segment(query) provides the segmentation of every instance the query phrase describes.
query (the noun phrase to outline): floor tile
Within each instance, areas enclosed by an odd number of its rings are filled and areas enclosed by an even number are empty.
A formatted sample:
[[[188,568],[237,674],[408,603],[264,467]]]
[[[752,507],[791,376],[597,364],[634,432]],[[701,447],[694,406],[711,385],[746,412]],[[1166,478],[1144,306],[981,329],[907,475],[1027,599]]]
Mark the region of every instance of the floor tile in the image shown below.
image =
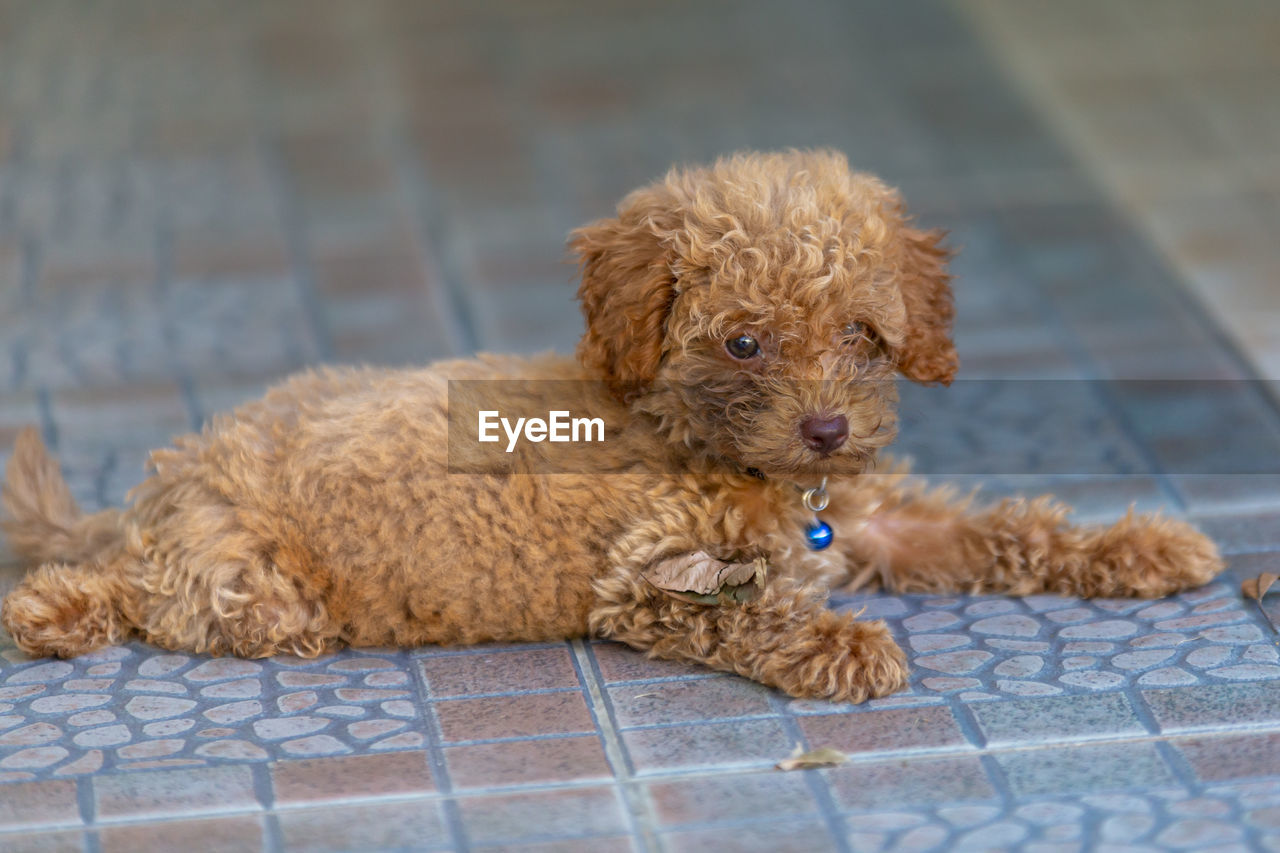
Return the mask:
[[[1280,512],[1261,512],[1260,513],[1204,516],[1195,520],[1202,531],[1216,542],[1224,554],[1249,553],[1273,549],[1275,543],[1280,540]]]
[[[1244,513],[1273,510],[1280,504],[1280,477],[1273,474],[1237,474],[1225,476],[1205,475],[1174,475],[1168,479],[1187,505],[1189,512],[1210,514],[1225,513]]]
[[[800,718],[800,725],[811,747],[831,747],[851,755],[863,755],[868,753],[963,748],[970,745],[958,727],[950,709],[944,705],[880,710],[858,714],[805,716]]]
[[[1280,776],[1280,733],[1273,732],[1264,734],[1226,734],[1174,740],[1175,745],[1192,767],[1197,777],[1206,782],[1216,782],[1262,778]]]
[[[1246,381],[1202,380],[1168,380],[1164,381],[1121,381],[1107,384],[1108,394],[1126,418],[1130,428],[1154,456],[1161,469],[1170,474],[1197,475],[1280,475],[1280,433],[1276,418],[1257,383]],[[1205,436],[1231,435],[1231,441],[1206,441]]]
[[[464,746],[447,747],[444,752],[454,789],[482,788],[541,783],[550,783],[607,779],[613,775],[598,737],[591,735],[570,737],[512,741]]]
[[[742,773],[725,776],[705,776],[692,779],[650,783],[646,786],[659,825],[668,827],[717,821],[739,821],[813,814],[819,810],[812,791],[803,773],[783,773],[769,771],[761,773]]]
[[[680,726],[624,731],[621,737],[636,774],[641,775],[659,772],[716,768],[733,768],[771,765],[791,754],[792,746],[781,721],[773,719]]]
[[[774,692],[760,685],[741,678],[714,678],[688,681],[653,683],[610,688],[608,692],[618,726],[623,728],[735,717],[771,715],[773,710],[769,700]]]
[[[6,853],[83,853],[87,848],[87,834],[80,831],[60,831],[58,832],[18,833],[6,834],[0,837]]]
[[[487,853],[636,853],[640,848],[632,837],[598,837],[545,841],[482,844],[474,848],[483,850]]]
[[[1173,689],[1147,690],[1141,692],[1142,701],[1149,707],[1161,733],[1169,734],[1206,729],[1227,730],[1235,728],[1268,727],[1280,728],[1280,682],[1196,685]]]
[[[515,840],[528,836],[530,827],[537,827],[539,835],[575,838],[615,835],[628,832],[625,811],[616,789],[609,786],[555,790],[515,794],[460,798],[458,804],[467,838],[473,845]]]
[[[645,654],[618,643],[602,643],[589,646],[606,682],[622,682],[674,677],[710,677],[714,674],[703,667],[683,662],[648,658]]]
[[[329,806],[322,809],[304,808],[282,812],[277,817],[285,850],[312,851],[345,851],[365,849],[451,849],[451,840],[442,816],[440,802],[433,800],[411,800],[391,803],[374,803],[351,806]]]
[[[96,817],[103,821],[140,818],[173,817],[232,811],[246,811],[261,808],[254,786],[252,768],[242,765],[185,769],[126,772],[94,777],[93,784]]]
[[[578,687],[578,679],[568,648],[558,648],[473,654],[442,655],[423,658],[418,663],[432,698],[458,697],[467,695],[509,693],[518,691]]]
[[[78,826],[82,822],[77,796],[77,783],[72,780],[52,780],[15,783],[0,787],[0,827],[18,829],[23,829],[47,826]]]
[[[595,731],[595,726],[581,692],[563,692],[438,701],[432,705],[445,742],[523,737],[545,734],[565,734]]]
[[[940,803],[990,802],[998,796],[980,760],[974,756],[941,758],[924,758],[868,763],[858,762],[824,772],[838,806],[844,810],[862,811],[892,807],[913,810]]]
[[[1090,381],[970,380],[957,379],[947,390],[904,386],[900,392],[900,438],[894,449],[914,459],[913,469],[923,475],[936,478],[960,475],[1005,476],[1034,475],[1129,475],[1150,473],[1149,467]],[[1091,436],[1088,443],[1071,440],[1082,433]]]
[[[820,822],[808,821],[791,822],[775,820],[761,824],[751,824],[705,829],[665,832],[661,837],[665,849],[682,853],[712,850],[733,851],[737,853],[804,853],[823,851],[835,851],[840,849]]]
[[[156,850],[197,849],[213,853],[264,850],[264,834],[263,819],[260,815],[196,820],[181,820],[101,828],[98,833],[100,847],[103,853],[135,853],[142,850]]]
[[[1142,735],[1148,733],[1131,707],[1127,696],[1121,693],[1008,700],[996,703],[976,703],[970,708],[990,748],[999,748],[1015,745],[1086,741],[1093,738]]]
[[[420,750],[384,754],[291,760],[273,763],[271,770],[276,806],[304,806],[316,803],[429,793],[436,789],[425,753]]]
[[[1170,787],[1176,784],[1176,779],[1153,743],[1111,743],[1103,745],[1078,745],[1013,752],[997,753],[995,759],[1006,776],[1011,792],[1020,797]]]

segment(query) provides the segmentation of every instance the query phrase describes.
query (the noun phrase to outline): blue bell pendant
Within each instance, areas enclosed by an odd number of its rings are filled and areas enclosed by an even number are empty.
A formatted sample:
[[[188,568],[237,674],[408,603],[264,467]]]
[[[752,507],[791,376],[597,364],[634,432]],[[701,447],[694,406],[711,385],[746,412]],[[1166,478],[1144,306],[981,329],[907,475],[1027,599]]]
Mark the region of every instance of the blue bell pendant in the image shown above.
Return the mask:
[[[833,531],[831,526],[816,518],[805,528],[805,536],[809,549],[817,551],[824,550],[830,545],[833,539]]]
[[[828,507],[829,497],[826,491],[827,478],[824,476],[819,486],[806,490],[802,497],[802,503],[806,509],[815,514],[813,521],[805,528],[805,536],[808,547],[812,550],[819,551],[828,547],[833,539],[833,531],[831,527],[815,515]]]

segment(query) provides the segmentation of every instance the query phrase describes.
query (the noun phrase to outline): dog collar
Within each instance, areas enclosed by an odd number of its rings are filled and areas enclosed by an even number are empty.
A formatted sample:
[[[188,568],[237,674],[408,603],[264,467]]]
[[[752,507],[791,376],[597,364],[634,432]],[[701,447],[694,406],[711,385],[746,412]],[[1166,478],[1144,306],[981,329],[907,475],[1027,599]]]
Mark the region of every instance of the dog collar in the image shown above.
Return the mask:
[[[812,550],[818,551],[826,549],[833,542],[834,532],[830,525],[819,518],[818,514],[829,506],[830,499],[827,489],[827,478],[825,475],[818,486],[804,490],[798,485],[793,484],[802,495],[801,499],[804,507],[814,514],[812,521],[806,525],[804,533],[807,546]],[[746,474],[762,481],[768,479],[764,473],[753,467],[747,467]]]

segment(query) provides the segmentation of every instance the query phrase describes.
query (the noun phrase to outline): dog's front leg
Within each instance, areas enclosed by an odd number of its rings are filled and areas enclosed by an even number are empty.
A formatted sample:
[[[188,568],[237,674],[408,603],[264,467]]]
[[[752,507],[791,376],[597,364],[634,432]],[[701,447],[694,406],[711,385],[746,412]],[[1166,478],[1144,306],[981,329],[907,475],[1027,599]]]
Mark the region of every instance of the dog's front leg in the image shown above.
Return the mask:
[[[1070,508],[1047,497],[1030,500],[1008,500],[978,509],[943,490],[927,490],[917,484],[892,481],[870,505],[863,494],[860,515],[836,521],[843,549],[855,571],[878,574],[888,589],[900,592],[1004,592],[1020,595],[1049,592],[1088,597],[1115,596],[1157,597],[1204,584],[1221,571],[1224,565],[1213,543],[1189,525],[1176,519],[1130,514],[1112,525],[1075,525],[1066,520]]]
[[[720,670],[733,672],[780,689],[793,696],[857,702],[891,693],[905,686],[907,669],[904,656],[882,621],[857,622],[852,615],[828,610],[823,590],[783,577],[766,579],[753,600],[741,602],[722,595],[713,604],[692,601],[654,586],[643,571],[623,569],[597,583],[600,600],[589,617],[593,634],[620,641],[657,657],[698,662]]]

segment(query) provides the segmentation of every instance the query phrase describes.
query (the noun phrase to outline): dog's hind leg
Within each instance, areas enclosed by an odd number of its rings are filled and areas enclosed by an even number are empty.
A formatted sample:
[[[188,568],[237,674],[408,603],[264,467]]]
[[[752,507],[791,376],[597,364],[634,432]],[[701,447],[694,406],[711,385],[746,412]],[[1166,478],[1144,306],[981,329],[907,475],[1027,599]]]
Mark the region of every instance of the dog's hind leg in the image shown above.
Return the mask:
[[[858,702],[892,693],[906,685],[906,659],[882,621],[858,622],[850,614],[827,610],[821,589],[781,578],[768,581],[756,600],[744,603],[697,604],[669,596],[632,572],[622,571],[597,583],[600,601],[589,617],[592,633],[648,652],[653,657],[690,661],[739,674],[799,697]]]
[[[311,658],[339,646],[339,627],[329,614],[322,594],[272,557],[270,544],[228,529],[201,548],[179,548],[151,556],[156,565],[144,573],[148,595],[137,625],[144,639],[165,648],[256,658],[282,653]]]
[[[840,546],[855,568],[879,575],[887,588],[900,592],[1005,592],[1018,595],[1049,592],[1088,597],[1123,596],[1158,597],[1206,583],[1221,571],[1224,565],[1212,541],[1184,522],[1158,516],[1127,515],[1112,525],[1074,525],[1067,521],[1069,508],[1047,497],[1030,500],[1006,500],[985,508],[971,508],[967,501],[956,501],[948,491],[896,485],[878,496],[872,511],[831,520],[843,532]]]
[[[106,645],[122,643],[136,631],[126,613],[135,606],[138,596],[118,559],[74,565],[46,563],[31,571],[5,599],[0,612],[0,619],[19,647],[28,654],[39,657],[52,655],[65,658],[74,657]]]

